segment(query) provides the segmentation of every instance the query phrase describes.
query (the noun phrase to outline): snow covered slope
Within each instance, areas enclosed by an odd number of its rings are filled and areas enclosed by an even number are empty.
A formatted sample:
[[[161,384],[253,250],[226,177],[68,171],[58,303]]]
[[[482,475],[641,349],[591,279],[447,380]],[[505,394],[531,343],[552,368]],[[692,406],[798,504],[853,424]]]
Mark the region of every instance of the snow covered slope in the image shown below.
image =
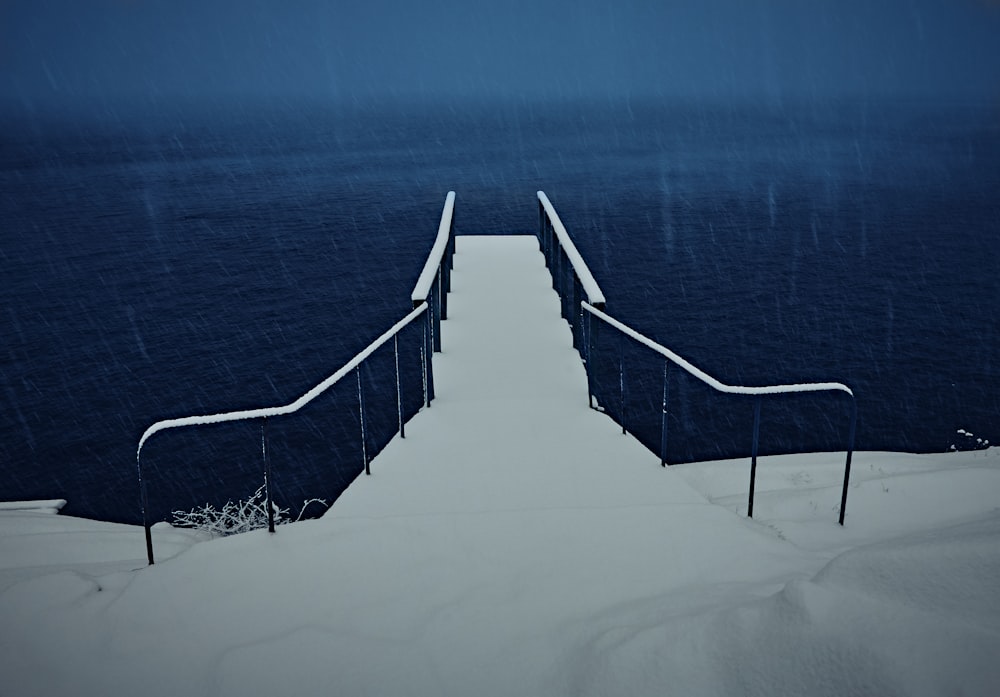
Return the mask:
[[[858,453],[845,528],[836,525],[842,454],[761,458],[754,520],[746,519],[747,460],[660,468],[658,459],[587,405],[585,376],[533,237],[459,237],[443,353],[434,357],[438,398],[372,464],[372,477],[361,476],[322,519],[197,544],[192,534],[159,526],[157,548],[170,537],[176,556],[144,569],[142,530],[19,510],[0,513],[0,695],[254,695],[273,694],[492,695],[993,694],[1000,681],[1000,614],[1000,453],[997,449],[935,456]]]

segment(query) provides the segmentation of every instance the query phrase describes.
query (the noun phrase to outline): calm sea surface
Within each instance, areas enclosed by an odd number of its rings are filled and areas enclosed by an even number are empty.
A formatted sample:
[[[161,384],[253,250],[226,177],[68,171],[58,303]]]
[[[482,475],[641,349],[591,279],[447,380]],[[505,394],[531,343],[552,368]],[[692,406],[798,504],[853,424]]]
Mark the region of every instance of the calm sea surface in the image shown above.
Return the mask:
[[[748,384],[837,380],[849,384],[859,396],[858,449],[938,452],[1000,440],[1000,123],[996,107],[856,103],[775,107],[618,103],[610,104],[325,107],[314,105],[165,110],[158,113],[0,119],[0,294],[0,499],[67,497],[66,513],[133,523],[139,518],[135,447],[142,430],[161,418],[289,402],[331,373],[409,310],[409,294],[433,240],[446,191],[456,189],[458,234],[533,233],[537,225],[536,190],[546,190],[606,293],[609,311],[726,382]],[[260,426],[244,425],[158,435],[147,448],[153,514],[250,495],[260,481]],[[305,497],[334,498],[361,469],[356,381],[269,436],[279,500],[294,511]],[[746,455],[751,445],[752,403],[713,396],[674,374],[669,425],[671,462]],[[849,411],[845,401],[826,396],[780,400],[762,406],[761,448],[764,453],[844,449]],[[658,448],[663,368],[629,346],[628,412],[640,439]],[[390,354],[363,376],[371,396],[395,389]],[[406,408],[419,404],[419,363],[403,358]],[[390,434],[394,419],[373,396],[368,411],[376,429]],[[623,348],[606,342],[599,358],[611,366]],[[402,343],[411,358],[420,339],[413,331]]]

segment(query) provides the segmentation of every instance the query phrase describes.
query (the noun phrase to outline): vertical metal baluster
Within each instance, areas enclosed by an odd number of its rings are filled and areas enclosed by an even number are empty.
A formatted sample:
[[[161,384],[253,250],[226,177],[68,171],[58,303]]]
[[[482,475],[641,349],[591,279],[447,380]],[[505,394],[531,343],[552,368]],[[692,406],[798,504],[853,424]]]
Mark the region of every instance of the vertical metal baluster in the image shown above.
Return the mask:
[[[443,258],[438,270],[438,289],[440,308],[440,320],[447,320],[447,302],[448,298],[446,284],[446,275],[447,271],[446,266],[446,262]]]
[[[393,336],[395,365],[395,373],[397,397],[397,406],[400,438],[405,438],[403,411],[401,396],[401,382],[399,364],[398,333]]]
[[[599,395],[597,395],[598,386],[597,363],[599,359],[593,358],[595,354],[600,352],[600,338],[602,321],[598,319],[592,314],[588,313],[590,322],[589,326],[590,330],[590,352],[593,371],[591,385],[591,389],[594,399],[593,405],[596,409],[601,410],[602,406]]]
[[[573,311],[573,320],[572,324],[573,334],[573,344],[577,351],[584,354],[582,330],[583,313],[584,311],[582,307],[583,293],[582,284],[574,271],[573,280],[573,297],[571,307]]]
[[[754,420],[752,450],[752,457],[748,507],[748,517],[753,517],[753,509],[757,461],[759,438],[760,410],[761,406],[761,397],[755,398],[754,413]]]
[[[627,435],[626,418],[625,380],[624,361],[625,342],[623,334],[619,334],[620,338],[620,368],[619,372],[620,382],[621,418],[622,434]]]
[[[572,324],[572,314],[570,306],[571,300],[570,282],[569,279],[573,272],[566,255],[563,264],[563,272],[560,284],[561,285],[560,292],[563,309],[562,314],[567,323]]]
[[[454,265],[454,257],[456,250],[456,237],[454,229],[455,220],[454,211],[449,224],[449,237],[447,251],[447,258],[445,282],[445,292],[451,292],[451,275]]]
[[[561,297],[561,286],[562,267],[563,263],[562,261],[563,253],[561,243],[556,240],[555,245],[554,244],[556,251],[554,256],[555,268],[553,275],[553,286]]]
[[[359,409],[361,438],[362,452],[366,475],[370,475],[370,467],[367,455],[366,434],[364,412],[364,406],[363,391],[361,377],[361,365],[356,366],[356,372],[358,391]]]
[[[586,361],[586,369],[588,388],[588,405],[592,410],[594,407],[593,373],[594,367],[592,362],[593,348],[593,315],[589,312],[585,312],[585,323],[584,327],[585,331]]]
[[[669,375],[668,371],[670,363],[666,358],[664,361],[663,380],[663,395],[661,425],[661,467],[666,467],[667,461],[666,455],[667,443],[667,424],[669,391]]]
[[[855,443],[857,416],[857,406],[856,399],[852,396],[851,418],[849,434],[849,440],[846,458],[844,479],[839,517],[839,523],[842,527],[844,523],[852,459]]]
[[[137,470],[140,488],[140,502],[145,539],[148,563],[150,566],[154,564],[154,557],[151,530],[151,525],[148,520],[147,513],[148,506],[147,487],[145,479],[143,476],[140,461],[140,453],[137,451]]]
[[[267,508],[268,529],[269,533],[275,533],[274,508],[272,500],[271,471],[270,462],[267,455],[266,438],[267,417],[263,417],[261,421],[261,444],[264,469],[265,491],[265,504]]]
[[[545,221],[545,265],[548,266],[551,272],[554,263],[552,259],[552,238],[554,234],[552,230],[552,222],[546,214]]]
[[[427,332],[426,358],[425,362],[426,372],[426,404],[429,409],[435,397],[433,370],[433,340],[434,325],[430,314],[428,314]]]
[[[538,212],[538,227],[537,229],[540,249],[544,256],[544,244],[542,240],[544,232],[543,213],[543,208],[540,198],[537,202]]]
[[[428,378],[426,352],[428,340],[427,333],[427,324],[425,321],[422,328],[422,335],[420,349],[420,355],[422,375],[423,402],[428,408],[430,405],[428,386]]]
[[[442,348],[440,335],[441,309],[440,293],[437,291],[432,291],[432,296],[433,300],[431,309],[433,310],[432,337],[433,342],[432,353],[441,352]]]

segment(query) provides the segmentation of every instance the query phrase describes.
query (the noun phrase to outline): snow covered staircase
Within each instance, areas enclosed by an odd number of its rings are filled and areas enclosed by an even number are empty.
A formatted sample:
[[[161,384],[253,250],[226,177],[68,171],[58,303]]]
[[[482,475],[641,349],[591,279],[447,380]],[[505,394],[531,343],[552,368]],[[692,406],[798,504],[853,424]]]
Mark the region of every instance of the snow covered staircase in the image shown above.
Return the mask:
[[[609,507],[705,501],[679,479],[667,487],[657,458],[631,437],[623,437],[614,422],[588,407],[587,378],[578,353],[573,349],[570,328],[560,316],[560,304],[535,236],[460,236],[457,242],[448,320],[441,325],[443,352],[433,356],[437,399],[407,427],[407,438],[394,441],[373,462],[371,478],[360,478],[339,499],[328,515],[390,515],[545,508]]]

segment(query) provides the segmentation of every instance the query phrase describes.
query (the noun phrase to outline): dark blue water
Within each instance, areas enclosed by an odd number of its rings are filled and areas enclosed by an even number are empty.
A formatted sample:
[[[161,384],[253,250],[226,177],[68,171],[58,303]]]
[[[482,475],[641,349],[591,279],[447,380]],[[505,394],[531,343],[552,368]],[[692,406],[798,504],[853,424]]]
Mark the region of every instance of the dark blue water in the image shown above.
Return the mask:
[[[532,233],[537,225],[535,190],[546,190],[607,294],[609,311],[727,382],[750,384],[838,379],[854,387],[859,399],[858,448],[934,452],[971,445],[957,428],[1000,443],[1000,252],[1000,131],[996,109],[966,106],[853,103],[784,106],[581,103],[329,108],[306,104],[178,109],[157,114],[112,112],[67,118],[5,115],[0,136],[0,259],[4,305],[0,323],[0,499],[67,497],[69,513],[134,523],[139,514],[134,448],[143,429],[160,418],[289,402],[329,374],[410,309],[409,293],[433,239],[446,191],[456,189],[458,233]],[[148,446],[152,507],[159,512],[251,494],[259,478],[260,434],[252,424],[157,436]],[[284,506],[309,495],[333,498],[361,469],[355,384],[336,389],[301,418],[273,427],[271,451]],[[669,449],[672,462],[748,454],[752,410],[746,403],[710,396],[674,377]],[[764,408],[760,442],[765,453],[844,448],[847,411],[830,398]],[[644,441],[658,444],[661,368],[637,354],[629,384],[630,412]],[[420,404],[416,331],[403,339],[407,410]],[[384,354],[363,378],[373,395],[392,386],[391,356]],[[368,411],[389,432],[395,416]]]

